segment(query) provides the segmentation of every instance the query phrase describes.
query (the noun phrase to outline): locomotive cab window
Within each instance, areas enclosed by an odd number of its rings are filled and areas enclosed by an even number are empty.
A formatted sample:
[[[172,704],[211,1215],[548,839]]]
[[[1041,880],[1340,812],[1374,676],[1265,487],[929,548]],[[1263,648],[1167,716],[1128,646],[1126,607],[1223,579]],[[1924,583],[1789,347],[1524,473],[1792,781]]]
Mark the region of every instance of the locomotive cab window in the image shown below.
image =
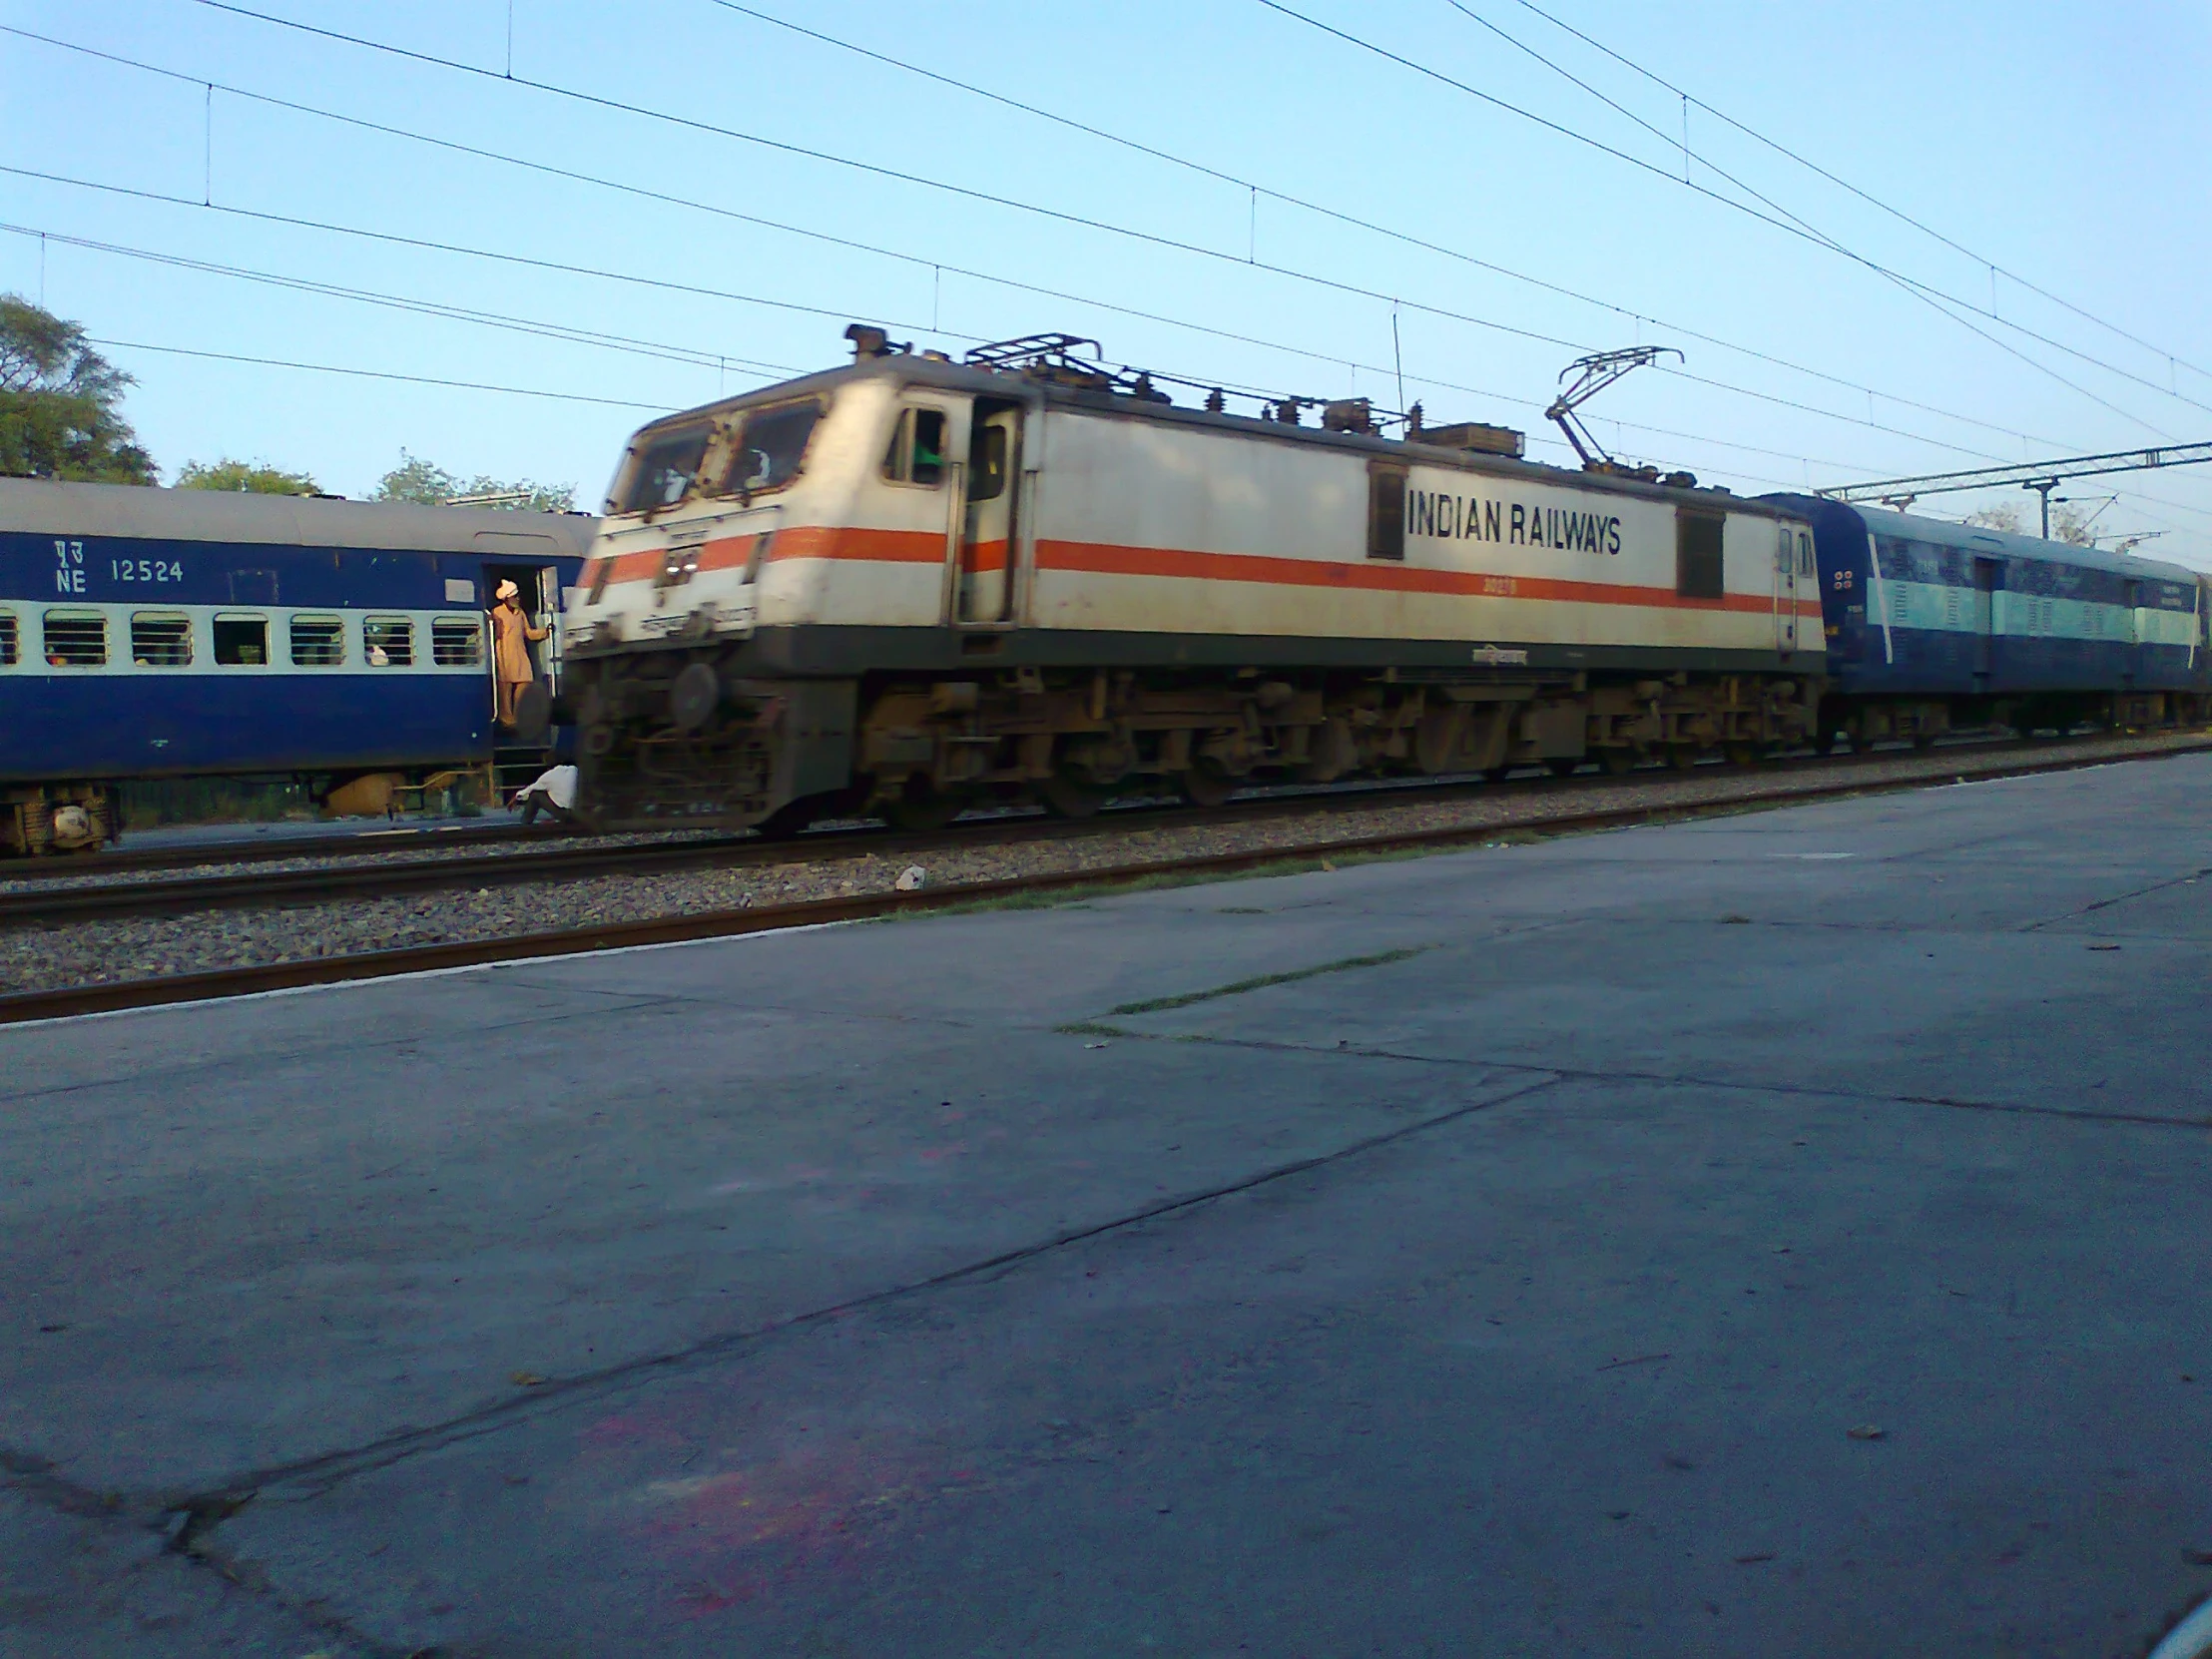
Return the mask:
[[[623,513],[647,513],[678,504],[687,493],[702,461],[714,429],[703,423],[657,434],[645,443],[636,459],[615,511]]]
[[[1009,466],[1009,429],[1004,423],[995,422],[977,423],[974,433],[968,471],[968,497],[971,502],[990,501],[1003,494],[1007,486]]]
[[[1797,537],[1799,553],[1798,570],[1800,575],[1808,576],[1817,575],[1817,569],[1814,546],[1812,537],[1809,532],[1800,531]]]
[[[328,667],[341,665],[344,659],[343,622],[337,616],[293,616],[288,626],[290,661],[295,667]]]
[[[1678,515],[1677,570],[1677,596],[1694,599],[1721,599],[1725,593],[1723,547],[1725,520],[1717,515],[1684,512]]]
[[[43,646],[47,664],[56,667],[100,667],[107,662],[106,617],[98,612],[48,611],[42,619]]]
[[[1379,466],[1371,468],[1367,544],[1367,558],[1402,561],[1404,557],[1406,473],[1397,467]]]
[[[475,617],[457,618],[446,617],[433,620],[431,630],[432,665],[443,667],[476,667],[483,662],[483,627]]]
[[[909,407],[901,411],[884,462],[884,476],[893,481],[935,488],[942,482],[944,460],[945,413],[937,409]]]
[[[364,654],[370,667],[378,668],[404,668],[412,665],[412,624],[408,618],[372,617],[364,618],[363,627]]]
[[[142,667],[187,667],[193,659],[191,628],[188,617],[174,614],[136,613],[131,620],[131,651],[134,665]]]
[[[268,644],[269,626],[267,618],[255,616],[230,616],[218,615],[212,623],[215,662],[225,666],[266,666],[269,662]]]
[[[11,613],[0,613],[0,667],[15,667],[19,660],[19,639],[17,618]]]
[[[786,487],[801,471],[809,441],[823,413],[820,403],[810,401],[748,411],[733,444],[729,467],[720,493],[745,496]]]

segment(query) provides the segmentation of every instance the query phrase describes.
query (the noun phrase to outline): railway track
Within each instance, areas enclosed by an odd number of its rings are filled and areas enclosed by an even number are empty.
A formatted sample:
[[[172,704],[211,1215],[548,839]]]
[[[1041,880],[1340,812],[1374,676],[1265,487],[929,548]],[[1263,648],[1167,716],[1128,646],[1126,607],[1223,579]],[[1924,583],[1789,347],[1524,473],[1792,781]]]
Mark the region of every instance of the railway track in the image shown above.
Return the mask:
[[[514,844],[545,839],[532,830],[440,831],[474,840],[433,842],[440,851],[472,844],[492,848],[477,856],[406,857],[422,844],[365,849],[328,837],[346,855],[370,854],[362,861],[283,870],[52,885],[0,893],[0,926],[58,926],[93,918],[150,917],[238,907],[277,907],[468,888],[487,889],[616,874],[649,875],[700,869],[769,866],[860,854],[920,857],[947,846],[981,847],[1073,838],[1126,830],[1230,825],[1321,812],[1365,811],[1399,802],[1447,801],[1479,793],[1498,799],[1500,786],[1462,776],[1418,783],[1394,782],[1319,790],[1282,790],[1209,809],[1134,803],[1079,822],[1034,815],[966,821],[946,830],[914,834],[867,827],[822,830],[782,842],[744,833],[608,843],[559,833],[548,846]],[[1653,771],[1621,778],[1532,779],[1505,786],[1529,802],[1641,785],[1668,774]],[[1875,751],[1842,759],[1798,758],[1772,764],[1777,777],[1882,765],[1901,752]],[[1949,746],[1979,756],[2029,746],[2019,740],[1985,740]],[[312,855],[297,849],[264,852],[253,862]],[[114,866],[65,866],[64,874],[100,875]]]
[[[1331,865],[1341,860],[1496,839],[1501,833],[1553,835],[1736,814],[1747,810],[1936,787],[1941,777],[1870,778],[1845,775],[1714,800],[1592,808],[1507,824],[1489,823],[1382,833],[921,888],[914,891],[884,891],[435,944],[0,996],[0,1025],[389,976],[740,935],[913,913],[1023,896],[1115,887],[1164,878],[1201,878],[1272,866]],[[2208,739],[2132,753],[2050,754],[1970,770],[1976,780],[2026,776],[2193,753],[2212,748]]]

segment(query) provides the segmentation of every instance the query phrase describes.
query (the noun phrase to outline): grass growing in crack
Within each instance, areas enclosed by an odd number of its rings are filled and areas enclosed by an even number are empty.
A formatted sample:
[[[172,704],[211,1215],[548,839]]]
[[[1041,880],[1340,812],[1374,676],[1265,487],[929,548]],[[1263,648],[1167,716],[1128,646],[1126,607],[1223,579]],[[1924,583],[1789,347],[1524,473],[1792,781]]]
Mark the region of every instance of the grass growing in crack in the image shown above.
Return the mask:
[[[1053,1030],[1060,1034],[1116,1038],[1138,1035],[1123,1028],[1093,1021],[1074,1021],[1053,1026]]]
[[[1118,1005],[1108,1010],[1109,1015],[1135,1015],[1163,1011],[1337,972],[1388,964],[1413,957],[1434,946],[1423,945],[1348,957],[1315,966],[1257,976],[1200,991]]]

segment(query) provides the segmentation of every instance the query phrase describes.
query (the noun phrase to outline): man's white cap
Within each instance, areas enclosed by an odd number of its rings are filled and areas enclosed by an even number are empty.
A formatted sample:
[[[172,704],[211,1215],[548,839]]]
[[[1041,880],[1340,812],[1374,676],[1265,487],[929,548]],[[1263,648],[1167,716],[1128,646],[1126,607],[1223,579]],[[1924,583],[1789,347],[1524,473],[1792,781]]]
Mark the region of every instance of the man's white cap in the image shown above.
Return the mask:
[[[502,599],[512,596],[517,596],[519,592],[516,584],[511,580],[503,580],[498,585],[495,596]]]

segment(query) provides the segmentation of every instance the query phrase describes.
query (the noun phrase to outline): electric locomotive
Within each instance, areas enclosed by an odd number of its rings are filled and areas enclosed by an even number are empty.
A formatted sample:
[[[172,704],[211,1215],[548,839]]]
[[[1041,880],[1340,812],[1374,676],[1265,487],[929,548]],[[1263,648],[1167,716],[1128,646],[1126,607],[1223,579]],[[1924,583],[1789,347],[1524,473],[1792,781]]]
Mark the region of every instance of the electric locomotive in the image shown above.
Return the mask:
[[[1827,656],[1811,526],[1801,509],[1698,488],[1687,474],[1572,473],[1522,460],[1520,434],[1483,425],[1423,426],[1414,410],[1388,436],[1369,403],[1277,400],[1246,416],[1217,388],[1198,407],[1171,402],[1155,376],[1102,366],[1068,335],[982,347],[963,360],[891,346],[878,329],[855,324],[850,364],[649,423],[629,444],[570,615],[569,671],[589,821],[611,829],[685,822],[789,830],[826,813],[873,809],[909,827],[940,823],[969,803],[1027,797],[1079,817],[1120,791],[1175,789],[1203,805],[1249,779],[1632,764],[1722,751],[1743,759],[1808,741],[1817,728]]]
[[[548,700],[563,674],[562,588],[573,583],[594,524],[589,517],[0,478],[0,851],[30,853],[95,847],[118,834],[115,786],[125,781],[207,775],[304,777],[324,792],[366,779],[403,784],[490,766],[499,745],[543,746]],[[536,732],[496,727],[486,608],[501,580],[515,581],[525,607],[552,626],[540,652]]]

